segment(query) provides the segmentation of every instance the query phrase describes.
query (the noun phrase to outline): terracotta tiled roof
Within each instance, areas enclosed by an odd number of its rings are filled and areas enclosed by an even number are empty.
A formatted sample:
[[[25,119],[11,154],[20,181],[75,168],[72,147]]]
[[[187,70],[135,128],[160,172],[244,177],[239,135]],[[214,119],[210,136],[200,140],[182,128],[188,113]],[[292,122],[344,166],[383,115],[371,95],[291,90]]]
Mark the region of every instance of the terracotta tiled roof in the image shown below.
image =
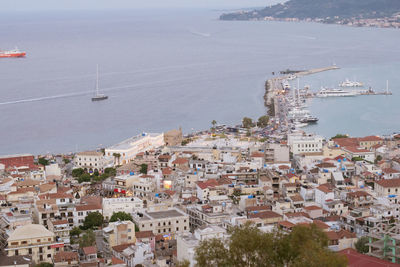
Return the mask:
[[[317,189],[325,193],[329,193],[333,191],[332,190],[328,188],[328,187],[324,185],[319,185],[321,186],[317,187]]]
[[[125,243],[127,244],[123,244],[115,246],[112,247],[113,250],[120,253],[121,252],[132,245],[136,244],[134,243]],[[139,232],[135,234],[141,233]]]
[[[282,215],[279,214],[275,212],[271,211],[264,211],[257,213],[253,213],[249,214],[249,218],[259,218],[263,219],[276,218],[282,218]]]
[[[350,267],[395,267],[400,265],[398,264],[389,262],[389,261],[382,260],[378,258],[359,253],[355,250],[351,248],[349,248],[341,251],[338,253],[344,255],[347,259],[348,261],[347,266]]]
[[[187,164],[188,163],[188,159],[184,158],[178,158],[172,162],[172,164],[183,165],[183,164]]]
[[[151,231],[139,231],[141,232],[136,232],[135,234],[136,238],[140,239],[141,238],[148,238],[155,237],[154,233]]]
[[[278,223],[278,225],[283,226],[283,227],[291,229],[292,228],[296,225],[288,221],[282,221]]]
[[[195,183],[202,189],[205,189],[211,187],[215,187],[219,185],[219,183],[214,179],[210,179],[206,181],[205,182],[201,181]]]
[[[89,246],[91,247],[84,247],[83,250],[84,254],[87,255],[92,254],[96,254],[97,252],[97,248],[93,246]]]
[[[400,179],[398,178],[396,179],[383,179],[376,182],[376,184],[377,184],[383,187],[387,188],[396,187],[400,187]]]
[[[65,262],[74,260],[78,262],[79,256],[77,252],[67,251],[59,251],[61,252],[57,252],[54,256],[54,261],[57,262]]]
[[[77,205],[76,207],[76,211],[82,211],[97,210],[101,210],[102,208],[101,206],[93,204],[90,204],[86,205]]]

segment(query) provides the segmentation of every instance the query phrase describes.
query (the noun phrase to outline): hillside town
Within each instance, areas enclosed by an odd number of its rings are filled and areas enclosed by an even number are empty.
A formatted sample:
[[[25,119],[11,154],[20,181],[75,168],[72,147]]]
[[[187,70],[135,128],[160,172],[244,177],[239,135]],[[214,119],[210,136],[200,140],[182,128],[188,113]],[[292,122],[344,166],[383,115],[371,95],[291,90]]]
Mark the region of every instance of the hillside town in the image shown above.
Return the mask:
[[[196,266],[196,249],[202,241],[211,238],[226,239],[232,227],[250,224],[264,232],[281,231],[288,234],[297,225],[314,225],[328,236],[330,250],[345,255],[349,266],[399,266],[400,227],[398,223],[400,214],[400,135],[351,137],[344,135],[326,138],[300,131],[276,136],[263,134],[263,128],[219,125],[213,120],[213,126],[208,130],[184,136],[180,128],[163,133],[144,133],[103,149],[64,155],[9,155],[0,157],[0,225],[0,266],[35,266],[41,263],[48,263],[55,267],[72,266],[175,266],[186,261],[189,266]]]

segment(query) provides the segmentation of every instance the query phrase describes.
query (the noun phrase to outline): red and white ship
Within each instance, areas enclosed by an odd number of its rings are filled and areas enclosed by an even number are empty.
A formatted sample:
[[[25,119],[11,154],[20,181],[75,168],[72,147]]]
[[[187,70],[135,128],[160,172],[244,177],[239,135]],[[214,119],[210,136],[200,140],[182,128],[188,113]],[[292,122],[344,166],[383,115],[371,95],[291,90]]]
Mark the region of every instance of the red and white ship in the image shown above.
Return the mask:
[[[0,58],[4,58],[19,57],[24,57],[26,56],[26,52],[24,51],[20,51],[20,50],[16,48],[17,49],[6,51],[4,51],[0,50]]]

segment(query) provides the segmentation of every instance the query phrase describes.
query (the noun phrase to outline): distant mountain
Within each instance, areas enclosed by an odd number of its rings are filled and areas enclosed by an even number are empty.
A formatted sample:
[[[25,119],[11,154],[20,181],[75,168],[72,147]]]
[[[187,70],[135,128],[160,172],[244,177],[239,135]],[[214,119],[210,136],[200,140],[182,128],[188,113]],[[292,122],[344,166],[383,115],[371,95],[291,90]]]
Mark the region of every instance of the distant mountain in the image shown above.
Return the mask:
[[[360,18],[364,19],[373,18],[371,19],[390,17],[400,12],[400,0],[291,0],[283,4],[278,4],[258,10],[237,12],[224,14],[220,16],[220,20],[246,20],[263,19],[267,17],[272,17],[277,19],[294,18],[302,20],[306,19],[310,19],[314,20],[319,19],[323,20],[332,19],[349,19]]]

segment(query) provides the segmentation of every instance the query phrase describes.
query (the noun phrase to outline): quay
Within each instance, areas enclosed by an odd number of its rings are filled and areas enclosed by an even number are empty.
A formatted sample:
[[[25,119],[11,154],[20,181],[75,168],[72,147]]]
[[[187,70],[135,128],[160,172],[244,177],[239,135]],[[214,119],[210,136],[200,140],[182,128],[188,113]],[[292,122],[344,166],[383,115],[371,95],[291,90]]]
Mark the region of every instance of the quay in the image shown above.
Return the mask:
[[[286,115],[287,111],[287,108],[285,104],[286,99],[283,96],[284,92],[283,81],[287,79],[294,74],[298,77],[315,74],[321,72],[339,69],[339,67],[335,65],[326,67],[318,68],[302,71],[299,71],[292,74],[292,73],[277,77],[271,78],[266,81],[265,86],[264,103],[267,109],[267,112],[270,117],[275,117],[275,122],[278,122],[279,126],[285,125],[287,128],[288,124]]]
[[[306,101],[307,98],[322,97],[341,97],[376,95],[392,95],[392,93],[389,89],[388,80],[387,83],[386,90],[378,91],[373,90],[371,87],[366,90],[355,90],[345,91],[338,89],[324,89],[317,93],[309,92],[309,87],[293,89],[291,89],[292,94],[289,95],[287,91],[290,87],[289,81],[303,76],[310,75],[326,71],[340,69],[335,65],[331,66],[299,71],[292,71],[288,70],[284,72],[279,72],[285,74],[266,80],[265,87],[264,104],[267,109],[267,113],[273,123],[273,129],[282,134],[293,131],[298,131],[299,128],[304,127],[311,123],[316,123],[318,119],[310,114],[309,110],[303,109],[307,106]]]

